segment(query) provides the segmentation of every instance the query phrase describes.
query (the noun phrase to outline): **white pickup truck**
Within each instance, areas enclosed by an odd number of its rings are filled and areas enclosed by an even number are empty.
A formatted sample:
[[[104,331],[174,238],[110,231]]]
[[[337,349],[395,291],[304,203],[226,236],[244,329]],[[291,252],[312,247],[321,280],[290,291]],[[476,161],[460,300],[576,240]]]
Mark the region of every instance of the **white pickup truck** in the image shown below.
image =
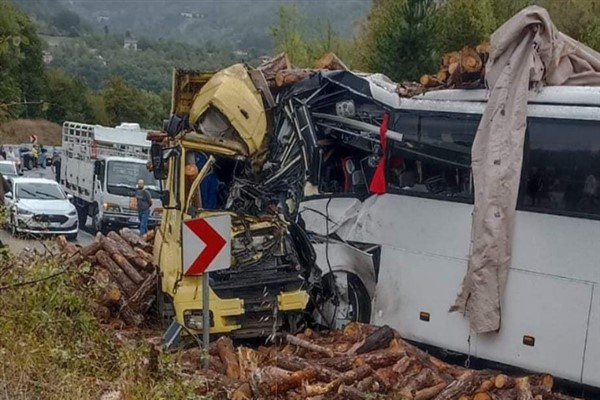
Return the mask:
[[[153,199],[148,225],[150,229],[159,224],[162,212],[160,197],[159,184],[146,167],[149,156],[150,142],[146,140],[146,132],[140,129],[139,124],[122,124],[115,128],[71,122],[65,122],[63,126],[62,141],[63,155],[60,182],[65,191],[73,196],[73,200],[78,212],[80,228],[85,226],[88,216],[92,217],[92,223],[95,230],[101,232],[125,226],[137,227],[139,223],[135,198],[136,182],[142,178]]]

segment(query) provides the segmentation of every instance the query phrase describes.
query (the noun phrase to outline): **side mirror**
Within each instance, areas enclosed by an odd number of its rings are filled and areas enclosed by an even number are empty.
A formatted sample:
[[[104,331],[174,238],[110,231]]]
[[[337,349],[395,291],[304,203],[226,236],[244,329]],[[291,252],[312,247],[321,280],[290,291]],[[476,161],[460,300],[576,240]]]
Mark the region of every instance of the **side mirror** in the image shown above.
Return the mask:
[[[72,194],[68,193],[66,197],[67,197],[68,200],[72,200],[74,197]]]
[[[25,175],[24,174],[22,171],[18,171],[18,175],[21,176]]]
[[[97,159],[94,163],[94,174],[98,176],[101,175],[102,169],[102,161],[98,160]]]
[[[5,198],[9,199],[13,199],[13,195],[12,192],[8,192],[6,193],[5,194]]]
[[[168,121],[164,126],[165,130],[170,137],[174,137],[180,132],[186,128],[187,123],[186,119],[180,117],[174,114],[173,114]]]
[[[166,172],[165,165],[163,157],[163,152],[162,145],[158,143],[152,143],[150,150],[150,154],[152,165],[152,169],[154,178],[158,180],[162,180],[166,178]]]

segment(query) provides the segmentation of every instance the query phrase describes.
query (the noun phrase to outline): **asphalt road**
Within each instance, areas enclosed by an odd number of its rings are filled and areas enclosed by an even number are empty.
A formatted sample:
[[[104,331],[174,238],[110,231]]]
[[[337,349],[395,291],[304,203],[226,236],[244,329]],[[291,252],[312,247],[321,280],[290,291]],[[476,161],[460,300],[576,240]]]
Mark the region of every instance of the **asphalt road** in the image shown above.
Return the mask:
[[[0,240],[3,244],[8,245],[13,253],[18,254],[24,251],[29,251],[33,250],[44,251],[44,241],[51,241],[53,237],[42,238],[44,239],[34,238],[16,238],[11,235],[10,231],[6,230],[0,230]],[[91,221],[88,217],[87,225],[85,229],[79,231],[77,239],[73,243],[81,245],[89,244],[93,240],[94,236],[91,226]],[[39,168],[33,170],[24,172],[24,176],[29,177],[39,177],[43,178],[54,179],[54,174],[50,168],[43,169]]]

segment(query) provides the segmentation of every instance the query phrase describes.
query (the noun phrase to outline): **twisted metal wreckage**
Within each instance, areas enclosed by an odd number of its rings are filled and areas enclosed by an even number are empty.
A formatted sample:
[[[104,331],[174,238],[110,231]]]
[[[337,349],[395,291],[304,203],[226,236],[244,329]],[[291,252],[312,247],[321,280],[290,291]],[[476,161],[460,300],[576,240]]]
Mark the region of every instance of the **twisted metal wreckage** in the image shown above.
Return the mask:
[[[285,322],[299,324],[299,319],[283,321],[278,316],[272,321],[276,292],[305,289],[310,298],[308,308],[319,323],[329,326],[339,326],[350,320],[369,322],[378,266],[379,250],[377,246],[350,242],[340,238],[336,232],[349,209],[343,204],[329,208],[330,196],[366,199],[371,193],[385,191],[385,180],[383,167],[385,136],[401,139],[401,134],[393,130],[394,116],[393,109],[400,101],[395,84],[380,75],[361,75],[346,71],[321,71],[290,86],[270,89],[261,71],[236,64],[207,78],[187,71],[176,71],[174,79],[174,113],[164,130],[169,134],[148,137],[170,147],[177,141],[203,142],[210,149],[221,148],[218,152],[207,151],[202,157],[206,160],[201,169],[215,175],[218,185],[211,209],[233,213],[232,268],[211,274],[211,289],[221,298],[243,298],[245,313],[234,322],[244,328],[235,331],[238,336],[253,336],[270,331],[269,327]],[[252,102],[250,93],[261,100],[266,123],[255,117],[256,102]],[[237,90],[233,96],[234,102],[222,103],[224,91]],[[326,200],[315,208],[301,205],[308,199]],[[176,291],[179,280],[163,283],[163,289]],[[187,184],[187,190],[200,192],[197,182]],[[193,207],[189,207],[189,214],[202,215]],[[221,157],[228,152],[238,157]],[[207,209],[204,197],[200,208]]]

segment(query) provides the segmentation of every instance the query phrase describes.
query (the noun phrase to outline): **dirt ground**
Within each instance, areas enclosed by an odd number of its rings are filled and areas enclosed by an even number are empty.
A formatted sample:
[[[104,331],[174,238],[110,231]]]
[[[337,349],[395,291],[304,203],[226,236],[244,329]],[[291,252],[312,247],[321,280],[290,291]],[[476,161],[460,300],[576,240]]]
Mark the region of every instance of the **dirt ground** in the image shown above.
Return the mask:
[[[60,125],[46,120],[28,120],[23,119],[6,122],[0,125],[0,144],[13,144],[30,143],[29,137],[34,134],[38,136],[39,143],[45,145],[60,146],[61,142],[61,135],[62,129]]]

